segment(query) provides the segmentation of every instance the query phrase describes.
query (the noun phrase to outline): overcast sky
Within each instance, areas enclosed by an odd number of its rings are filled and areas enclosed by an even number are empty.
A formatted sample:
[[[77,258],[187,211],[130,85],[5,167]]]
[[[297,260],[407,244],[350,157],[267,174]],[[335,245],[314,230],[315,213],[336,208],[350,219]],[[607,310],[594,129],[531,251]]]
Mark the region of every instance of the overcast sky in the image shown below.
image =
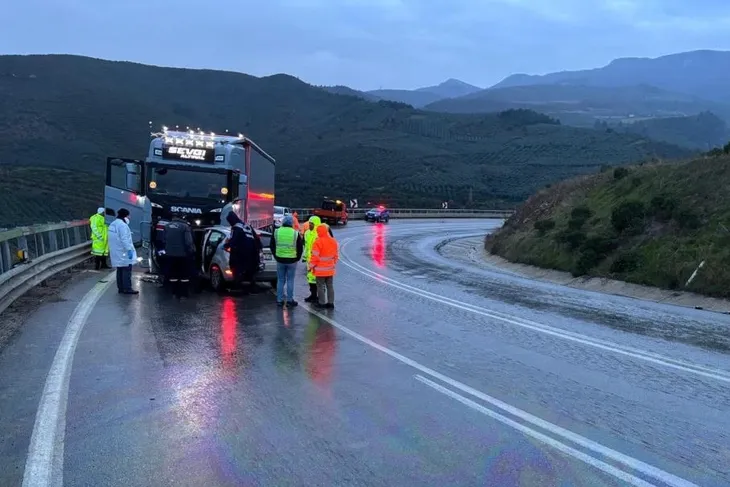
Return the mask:
[[[693,49],[730,49],[730,0],[256,0],[166,0],[4,0],[2,8],[3,25],[0,29],[0,54],[66,53],[168,66],[213,68],[240,71],[259,76],[284,72],[314,84],[344,84],[358,89],[411,88],[435,84],[452,77],[486,88],[512,73],[540,74],[553,71],[601,66],[618,57],[639,56],[651,57]]]

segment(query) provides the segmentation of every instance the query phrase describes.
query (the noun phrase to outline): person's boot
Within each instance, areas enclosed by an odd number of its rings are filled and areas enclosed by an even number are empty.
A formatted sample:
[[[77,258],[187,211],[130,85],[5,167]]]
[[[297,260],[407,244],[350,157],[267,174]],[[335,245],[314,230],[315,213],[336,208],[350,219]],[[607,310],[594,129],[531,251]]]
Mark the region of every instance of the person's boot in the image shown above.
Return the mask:
[[[317,292],[317,288],[316,284],[311,284],[310,282],[309,286],[310,292],[310,296],[306,297],[304,301],[308,303],[311,303],[319,301],[318,300]]]
[[[170,279],[169,282],[170,289],[172,293],[173,297],[174,296],[179,298],[180,286],[179,280],[175,279]]]

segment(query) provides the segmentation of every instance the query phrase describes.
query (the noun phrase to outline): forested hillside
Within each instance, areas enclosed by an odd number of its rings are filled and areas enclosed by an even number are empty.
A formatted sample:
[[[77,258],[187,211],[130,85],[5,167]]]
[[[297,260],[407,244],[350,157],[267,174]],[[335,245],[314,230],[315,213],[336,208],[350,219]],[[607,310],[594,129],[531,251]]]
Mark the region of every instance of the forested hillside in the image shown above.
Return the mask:
[[[453,206],[472,205],[506,206],[518,203],[540,187],[574,175],[595,172],[604,164],[623,164],[643,159],[685,156],[688,152],[671,144],[652,141],[637,135],[566,127],[547,117],[530,111],[509,111],[501,114],[457,115],[424,112],[396,102],[369,102],[355,96],[336,95],[286,75],[258,78],[239,73],[165,68],[71,56],[1,56],[0,61],[0,163],[12,166],[51,167],[87,172],[98,185],[69,182],[66,190],[74,194],[99,194],[105,156],[144,157],[149,143],[149,124],[200,128],[217,132],[244,132],[277,159],[277,201],[293,206],[316,204],[323,195],[380,200],[399,206],[439,206],[441,201],[451,200]],[[25,181],[25,194],[34,197],[32,181]],[[39,196],[37,213],[44,212]],[[38,214],[40,221],[51,216]],[[19,172],[14,179],[27,177]]]
[[[704,156],[688,163],[656,164],[615,168],[602,173],[569,180],[538,192],[522,205],[499,232],[487,238],[486,245],[491,252],[512,261],[571,272],[576,276],[584,275],[606,277],[669,289],[682,289],[724,298],[730,297],[730,189],[730,144],[715,156]],[[695,270],[699,270],[694,279],[689,280]]]

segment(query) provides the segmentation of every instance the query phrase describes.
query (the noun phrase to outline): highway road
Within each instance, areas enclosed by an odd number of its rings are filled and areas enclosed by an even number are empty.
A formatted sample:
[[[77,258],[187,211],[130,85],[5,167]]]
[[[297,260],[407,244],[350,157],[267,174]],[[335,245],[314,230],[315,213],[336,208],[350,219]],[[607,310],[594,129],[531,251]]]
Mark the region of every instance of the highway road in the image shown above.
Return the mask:
[[[117,295],[108,274],[80,273],[56,301],[44,303],[0,352],[0,480],[1,486],[386,486],[717,486],[730,485],[730,316],[590,292],[534,281],[473,262],[474,236],[494,228],[500,222],[472,220],[420,221],[372,225],[355,222],[335,232],[343,252],[336,279],[337,309],[318,312],[303,305],[293,309],[277,308],[272,293],[220,296],[208,291],[181,302],[136,276],[140,296]],[[299,274],[299,299],[305,295],[304,276]]]

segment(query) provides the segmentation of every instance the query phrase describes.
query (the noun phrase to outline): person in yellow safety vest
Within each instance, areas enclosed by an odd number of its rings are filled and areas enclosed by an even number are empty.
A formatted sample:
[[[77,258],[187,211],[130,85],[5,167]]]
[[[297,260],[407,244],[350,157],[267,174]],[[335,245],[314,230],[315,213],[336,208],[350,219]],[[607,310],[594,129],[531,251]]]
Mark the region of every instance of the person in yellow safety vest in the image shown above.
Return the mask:
[[[316,227],[321,224],[321,219],[317,216],[313,216],[308,219],[309,227],[304,234],[304,245],[303,262],[309,263],[311,255],[312,246],[317,236]],[[310,303],[318,301],[317,292],[316,278],[313,272],[308,269],[306,276],[310,291],[310,295],[304,301]]]
[[[99,207],[96,214],[89,218],[91,231],[92,249],[91,253],[95,259],[95,270],[111,268],[107,265],[107,256],[109,255],[108,234],[108,228],[105,222],[105,208]]]

